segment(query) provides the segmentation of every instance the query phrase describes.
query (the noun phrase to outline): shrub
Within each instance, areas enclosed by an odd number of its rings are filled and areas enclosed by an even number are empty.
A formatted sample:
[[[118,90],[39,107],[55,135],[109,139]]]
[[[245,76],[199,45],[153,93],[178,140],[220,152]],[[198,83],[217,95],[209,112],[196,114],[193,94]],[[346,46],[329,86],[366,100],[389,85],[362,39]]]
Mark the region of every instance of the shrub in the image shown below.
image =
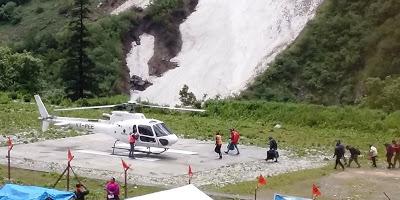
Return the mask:
[[[15,91],[8,93],[8,97],[13,100],[14,100],[18,99],[18,95],[17,92],[13,92]]]
[[[11,1],[6,4],[0,7],[0,23],[1,21],[5,22],[9,22],[13,24],[17,24],[21,19],[20,13],[18,9],[17,4],[14,2]]]
[[[384,121],[384,126],[388,129],[397,129],[398,132],[400,132],[400,111],[395,111],[397,112],[394,112],[387,116],[385,120]]]
[[[0,104],[8,104],[11,100],[7,94],[5,93],[0,93]]]
[[[42,7],[38,7],[35,9],[35,13],[39,14],[44,12],[44,9]]]

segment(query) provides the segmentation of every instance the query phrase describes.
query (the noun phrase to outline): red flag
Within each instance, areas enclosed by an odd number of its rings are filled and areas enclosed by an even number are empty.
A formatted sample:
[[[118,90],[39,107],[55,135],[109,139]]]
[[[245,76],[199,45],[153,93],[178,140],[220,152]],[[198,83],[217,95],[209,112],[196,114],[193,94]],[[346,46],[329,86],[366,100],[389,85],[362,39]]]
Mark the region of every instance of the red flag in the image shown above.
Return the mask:
[[[321,196],[321,193],[318,187],[314,184],[312,186],[312,192],[313,196]]]
[[[259,187],[267,184],[267,182],[265,178],[260,174],[261,175],[257,177],[258,179],[258,183],[257,187]]]
[[[130,168],[130,164],[129,166],[125,161],[121,159],[123,168],[125,169],[123,170],[128,170]]]
[[[189,177],[192,177],[193,175],[192,169],[190,165],[189,164],[188,173]]]
[[[8,148],[10,151],[13,147],[13,144],[11,139],[12,138],[8,137],[7,146],[8,144]]]
[[[67,157],[68,161],[68,162],[72,161],[72,160],[74,157],[71,152],[69,148],[68,151]]]

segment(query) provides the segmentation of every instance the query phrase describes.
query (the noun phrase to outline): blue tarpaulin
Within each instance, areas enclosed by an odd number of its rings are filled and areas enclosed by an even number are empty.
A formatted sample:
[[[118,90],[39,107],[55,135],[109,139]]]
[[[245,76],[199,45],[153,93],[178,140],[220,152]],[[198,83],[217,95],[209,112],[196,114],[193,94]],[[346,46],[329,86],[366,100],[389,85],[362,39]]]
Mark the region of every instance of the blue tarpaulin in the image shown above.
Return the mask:
[[[68,200],[73,199],[74,195],[74,193],[70,192],[62,191],[40,187],[32,186],[24,186],[12,184],[5,184],[0,190],[0,200]]]
[[[274,200],[311,200],[313,199],[298,197],[290,196],[278,194],[275,194],[274,196]]]

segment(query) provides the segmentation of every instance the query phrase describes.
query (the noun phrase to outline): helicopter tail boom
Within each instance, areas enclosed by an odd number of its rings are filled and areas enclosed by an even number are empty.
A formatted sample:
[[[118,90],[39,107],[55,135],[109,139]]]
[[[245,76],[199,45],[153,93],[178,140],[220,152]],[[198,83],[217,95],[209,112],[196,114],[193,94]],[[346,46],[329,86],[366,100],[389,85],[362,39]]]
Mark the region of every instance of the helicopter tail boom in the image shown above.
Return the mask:
[[[47,111],[47,110],[44,105],[39,95],[34,95],[35,100],[39,110],[40,115],[42,119],[46,119],[50,117],[50,116]]]

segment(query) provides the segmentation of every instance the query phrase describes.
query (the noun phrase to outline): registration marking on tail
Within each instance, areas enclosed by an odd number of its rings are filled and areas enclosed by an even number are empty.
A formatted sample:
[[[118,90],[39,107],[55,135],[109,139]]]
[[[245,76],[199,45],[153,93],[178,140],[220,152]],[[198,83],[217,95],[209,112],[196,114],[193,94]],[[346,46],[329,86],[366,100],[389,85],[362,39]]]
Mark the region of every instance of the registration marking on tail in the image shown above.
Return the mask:
[[[119,157],[125,158],[128,156],[117,155],[113,155],[109,153],[105,152],[90,150],[77,150],[76,152],[80,153],[91,154],[105,156],[116,157],[121,158]],[[160,160],[161,159],[153,158],[144,158],[136,157],[135,161],[136,160],[147,161],[152,162]],[[135,154],[140,154],[139,152],[135,152]]]

